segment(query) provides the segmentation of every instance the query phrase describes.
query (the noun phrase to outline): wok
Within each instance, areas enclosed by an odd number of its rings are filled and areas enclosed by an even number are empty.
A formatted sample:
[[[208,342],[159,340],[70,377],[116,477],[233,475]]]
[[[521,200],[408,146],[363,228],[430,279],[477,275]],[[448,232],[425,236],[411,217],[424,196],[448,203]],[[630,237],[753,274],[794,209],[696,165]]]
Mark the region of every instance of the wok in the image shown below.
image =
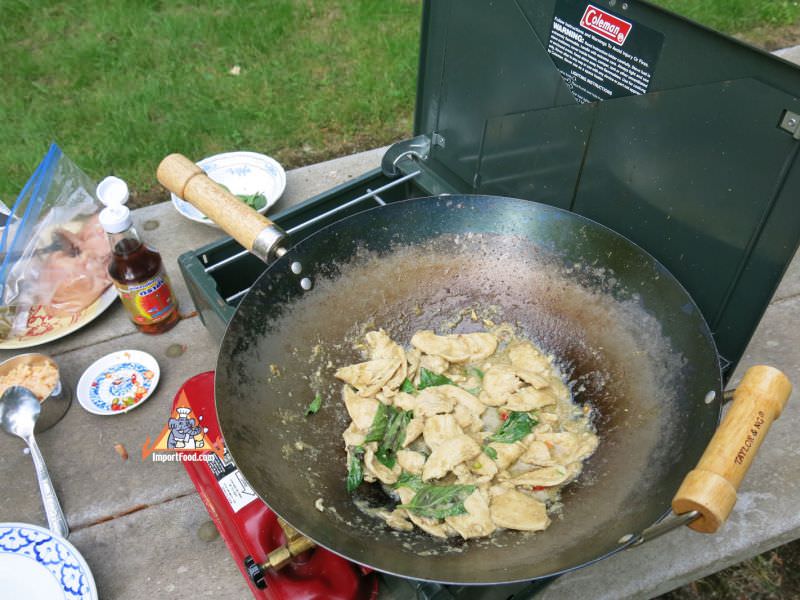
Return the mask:
[[[222,340],[216,371],[216,407],[225,442],[242,473],[269,507],[313,541],[358,563],[400,576],[448,583],[483,584],[529,580],[567,571],[619,551],[665,514],[685,475],[690,474],[673,504],[676,512],[700,511],[691,527],[711,531],[719,526],[735,503],[735,490],[767,428],[785,403],[790,387],[781,373],[764,366],[749,374],[729,414],[697,469],[693,470],[717,428],[722,402],[722,381],[714,341],[700,311],[676,279],[650,255],[617,233],[573,213],[528,201],[488,196],[447,196],[413,199],[362,212],[325,228],[285,251],[279,249],[281,232],[261,216],[228,203],[231,199],[185,158],[174,155],[164,159],[157,174],[164,186],[196,205],[252,251],[274,260],[243,299]],[[512,322],[522,334],[553,355],[571,383],[576,402],[594,406],[600,444],[578,480],[563,491],[563,517],[536,535],[507,530],[482,540],[439,540],[419,531],[400,533],[364,513],[345,490],[346,462],[341,434],[349,422],[333,372],[339,366],[362,360],[352,344],[367,330],[382,327],[394,339],[406,344],[415,330],[468,332],[482,328],[462,312],[471,308],[498,321]],[[375,488],[364,484],[354,495],[361,505],[385,505],[388,498]],[[304,411],[317,392],[324,398],[319,413],[307,417]],[[741,450],[755,422],[758,430],[743,456]],[[314,509],[319,498],[325,510]]]

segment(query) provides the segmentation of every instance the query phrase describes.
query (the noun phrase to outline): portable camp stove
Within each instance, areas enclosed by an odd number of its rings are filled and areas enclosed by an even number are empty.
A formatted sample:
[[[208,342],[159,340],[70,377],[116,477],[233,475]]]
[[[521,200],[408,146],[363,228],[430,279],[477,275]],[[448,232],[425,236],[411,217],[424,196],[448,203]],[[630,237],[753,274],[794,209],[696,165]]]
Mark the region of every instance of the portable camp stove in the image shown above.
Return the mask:
[[[225,449],[222,457],[212,456],[210,461],[186,461],[182,462],[218,530],[255,597],[267,600],[445,600],[453,598],[476,600],[504,600],[527,597],[545,586],[546,582],[497,586],[487,588],[446,586],[386,576],[354,564],[323,548],[311,547],[307,539],[275,515],[258,497],[238,470]],[[218,440],[219,430],[214,402],[214,372],[205,372],[188,379],[175,395],[174,405],[185,397],[195,417],[201,417],[209,440]]]
[[[647,250],[678,278],[697,303],[713,331],[726,381],[731,376],[800,242],[796,205],[800,187],[800,68],[638,0],[438,0],[424,2],[414,137],[390,147],[379,168],[271,217],[290,235],[286,247],[344,217],[369,208],[414,197],[441,194],[496,194],[537,201],[578,213],[614,229]],[[205,326],[220,340],[239,302],[266,267],[229,237],[180,256],[179,265]],[[453,597],[465,590],[438,590]]]
[[[273,600],[372,600],[377,598],[377,576],[368,570],[359,568],[338,556],[323,549],[316,549],[312,554],[306,545],[299,547],[293,544],[300,537],[289,525],[277,518],[255,494],[236,468],[225,448],[223,457],[213,456],[209,462],[182,462],[185,467],[210,515],[247,581],[255,597]],[[201,418],[210,440],[218,440],[219,432],[213,394],[214,373],[207,372],[195,376],[185,382],[175,397],[175,404],[184,396],[188,401],[194,415]],[[257,570],[251,574],[247,569],[266,562],[274,565],[275,569]]]

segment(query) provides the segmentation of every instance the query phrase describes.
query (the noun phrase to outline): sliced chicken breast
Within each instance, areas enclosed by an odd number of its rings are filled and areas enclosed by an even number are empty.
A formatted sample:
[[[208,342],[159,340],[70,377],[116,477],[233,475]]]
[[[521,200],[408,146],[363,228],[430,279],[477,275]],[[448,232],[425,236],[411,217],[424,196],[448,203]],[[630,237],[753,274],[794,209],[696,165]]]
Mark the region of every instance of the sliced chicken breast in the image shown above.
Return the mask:
[[[540,531],[546,529],[550,523],[545,504],[527,495],[512,489],[491,498],[490,513],[492,519],[497,526],[509,529],[528,531]]]
[[[492,355],[497,347],[498,340],[493,334],[481,332],[477,333],[438,336],[432,331],[420,331],[412,337],[411,344],[426,354],[439,356],[453,363],[464,363],[480,361]]]
[[[474,440],[464,434],[448,439],[435,448],[424,465],[422,477],[424,481],[441,478],[453,469],[456,465],[474,458],[481,453],[481,448]]]
[[[464,507],[467,512],[461,515],[446,517],[445,519],[446,523],[456,530],[461,537],[465,539],[488,536],[497,528],[491,516],[488,502],[483,495],[480,490],[476,490],[464,500]]]

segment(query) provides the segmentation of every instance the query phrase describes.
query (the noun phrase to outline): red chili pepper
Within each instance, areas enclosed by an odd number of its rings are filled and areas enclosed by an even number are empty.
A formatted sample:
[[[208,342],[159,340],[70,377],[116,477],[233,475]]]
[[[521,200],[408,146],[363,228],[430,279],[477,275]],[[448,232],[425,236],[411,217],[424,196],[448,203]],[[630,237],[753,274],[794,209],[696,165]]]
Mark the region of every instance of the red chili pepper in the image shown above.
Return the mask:
[[[505,412],[500,412],[500,419],[503,421],[505,421],[509,418],[509,414]]]
[[[533,486],[532,489],[534,491],[539,491],[546,490],[547,488],[547,486],[543,486],[537,485],[539,486]]]

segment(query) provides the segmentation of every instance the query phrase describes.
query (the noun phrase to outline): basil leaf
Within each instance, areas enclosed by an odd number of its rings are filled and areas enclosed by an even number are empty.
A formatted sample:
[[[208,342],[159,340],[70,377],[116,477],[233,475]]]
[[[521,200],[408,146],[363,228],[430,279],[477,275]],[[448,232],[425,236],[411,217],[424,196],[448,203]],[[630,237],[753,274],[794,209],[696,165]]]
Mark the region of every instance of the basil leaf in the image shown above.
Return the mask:
[[[417,492],[425,486],[420,476],[409,473],[410,472],[403,471],[397,481],[391,486],[394,488],[407,487]]]
[[[316,394],[315,398],[313,400],[309,405],[306,411],[306,416],[317,413],[321,406],[322,402],[322,398],[320,394]]]
[[[467,367],[466,372],[468,376],[474,376],[481,380],[482,380],[484,376],[484,372],[478,368],[476,367]]]
[[[267,204],[267,200],[263,193],[257,192],[249,195],[243,194],[234,194],[238,199],[257,211]],[[227,191],[232,193],[230,189],[226,186],[224,184],[218,183],[218,185]]]
[[[396,463],[396,456],[391,450],[384,448],[378,448],[375,454],[376,459],[385,466],[389,469],[393,469]]]
[[[253,194],[248,195],[242,194],[236,194],[237,198],[252,208],[258,210],[262,208],[266,205],[267,201],[265,196],[262,193],[258,192]]]
[[[385,405],[381,403],[378,408],[369,431],[365,438],[365,443],[372,442],[380,442],[375,455],[383,465],[390,469],[396,465],[396,453],[405,439],[406,427],[413,417],[412,411],[400,411],[391,406]]]
[[[408,424],[413,417],[412,411],[399,411],[392,409],[394,411],[389,418],[384,435],[375,454],[376,458],[385,466],[391,470],[396,464],[396,454],[405,439],[406,429]]]
[[[482,451],[488,456],[494,460],[496,460],[498,455],[496,450],[490,446],[487,445],[482,448]]]
[[[407,378],[406,378],[400,387],[400,391],[411,394],[416,394],[417,390],[413,383]]]
[[[370,442],[380,442],[383,438],[385,434],[390,416],[397,411],[392,407],[379,402],[379,406],[373,419],[373,421],[365,439],[365,443]]]
[[[453,381],[445,376],[434,373],[424,368],[420,368],[420,382],[418,388],[420,391],[428,387],[431,387],[445,385],[453,385]]]
[[[348,473],[346,482],[346,486],[348,493],[353,493],[363,481],[363,467],[361,459],[364,453],[364,448],[361,446],[355,446],[349,454],[348,467]]]
[[[511,443],[518,441],[530,434],[534,426],[538,423],[538,419],[525,412],[517,412],[513,411],[509,413],[509,417],[493,435],[489,436],[488,440],[492,442]]]
[[[456,516],[467,512],[463,503],[466,498],[475,491],[476,485],[445,485],[441,486],[431,485],[423,485],[408,504],[397,506],[422,517],[442,519],[448,516]]]

